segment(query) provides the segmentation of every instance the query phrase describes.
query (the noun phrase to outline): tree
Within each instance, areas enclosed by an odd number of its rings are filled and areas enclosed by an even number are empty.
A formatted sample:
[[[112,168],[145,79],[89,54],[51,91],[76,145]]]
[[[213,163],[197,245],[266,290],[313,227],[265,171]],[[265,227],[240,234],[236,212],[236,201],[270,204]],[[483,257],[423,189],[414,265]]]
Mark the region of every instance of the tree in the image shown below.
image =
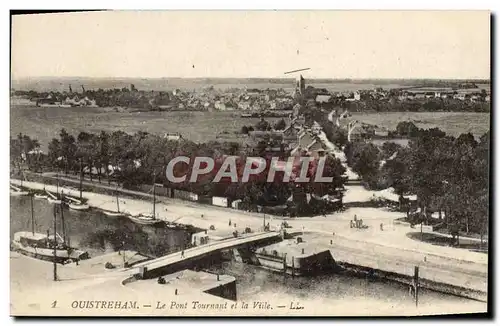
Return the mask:
[[[89,171],[89,177],[92,182],[92,176],[93,160],[95,153],[95,140],[94,142],[95,135],[90,133],[84,132],[80,132],[77,138],[77,150],[76,157],[82,162],[86,164]]]
[[[414,137],[418,134],[419,128],[412,122],[406,121],[404,121],[397,124],[396,130],[397,134],[404,137]]]
[[[98,174],[99,180],[100,183],[101,173],[104,164],[107,178],[109,183],[109,172],[108,168],[109,162],[109,134],[102,130],[97,139],[98,143],[97,153],[97,157],[99,168]]]
[[[281,119],[275,123],[274,128],[276,130],[284,130],[286,127],[287,126],[285,121],[283,118]]]
[[[75,139],[72,135],[68,134],[64,127],[59,134],[60,140],[60,154],[63,159],[64,169],[66,175],[69,168],[75,168],[75,159],[77,148],[76,149]]]
[[[330,195],[339,195],[337,190],[343,187],[346,181],[343,175],[346,170],[342,164],[341,164],[340,160],[329,155],[326,158],[324,168],[322,172],[317,169],[318,165],[318,161],[315,161],[312,173],[311,180],[309,187],[311,193],[315,194],[319,196]],[[323,177],[331,177],[334,179],[330,182],[326,183],[315,182],[315,178],[317,173],[321,173]]]
[[[270,126],[269,122],[265,121],[264,118],[260,118],[262,119],[255,125],[255,130],[262,131],[270,130],[271,126]]]
[[[354,143],[352,151],[352,167],[353,171],[359,174],[367,184],[371,186],[375,186],[377,182],[379,166],[380,166],[380,153],[377,147],[370,143]]]

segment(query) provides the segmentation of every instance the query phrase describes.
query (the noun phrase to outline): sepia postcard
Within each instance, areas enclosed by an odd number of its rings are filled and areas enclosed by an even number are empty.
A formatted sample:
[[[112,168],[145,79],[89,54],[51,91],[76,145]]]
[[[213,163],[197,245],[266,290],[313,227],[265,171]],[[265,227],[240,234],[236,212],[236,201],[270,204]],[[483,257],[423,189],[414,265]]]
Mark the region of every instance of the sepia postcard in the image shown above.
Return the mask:
[[[490,77],[490,11],[165,11],[114,11],[11,14],[10,145],[10,315],[15,316],[256,316],[408,316],[488,313],[491,82]]]

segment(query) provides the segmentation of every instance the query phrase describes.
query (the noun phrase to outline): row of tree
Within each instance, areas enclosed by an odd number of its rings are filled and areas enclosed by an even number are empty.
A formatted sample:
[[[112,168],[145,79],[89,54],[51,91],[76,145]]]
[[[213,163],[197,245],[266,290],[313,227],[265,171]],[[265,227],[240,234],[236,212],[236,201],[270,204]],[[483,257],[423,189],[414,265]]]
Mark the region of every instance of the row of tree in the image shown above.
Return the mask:
[[[338,190],[342,187],[345,181],[342,176],[345,171],[339,160],[329,157],[326,162],[322,176],[334,178],[332,183],[315,183],[314,178],[317,171],[317,159],[308,166],[307,174],[311,180],[305,183],[289,182],[283,182],[284,173],[277,173],[272,183],[267,181],[267,174],[271,165],[272,154],[263,151],[259,153],[266,161],[266,169],[256,178],[250,179],[250,182],[242,182],[241,178],[247,156],[254,156],[255,152],[245,148],[234,142],[218,142],[196,143],[183,139],[176,141],[143,132],[139,132],[132,135],[121,131],[93,133],[81,132],[75,137],[64,130],[49,143],[47,155],[40,153],[26,154],[39,146],[38,142],[23,134],[16,138],[11,138],[11,163],[18,168],[23,162],[32,170],[39,171],[43,169],[54,170],[76,175],[83,174],[100,180],[105,177],[109,180],[112,178],[130,188],[136,187],[142,184],[152,184],[153,180],[173,188],[191,191],[203,196],[223,196],[232,199],[242,199],[247,202],[274,205],[284,204],[291,195],[298,187],[304,192],[319,196],[330,195],[342,196]],[[212,157],[217,165],[213,172],[194,182],[190,182],[189,177],[193,168],[194,157]],[[225,177],[218,183],[212,182],[225,156],[237,156],[238,182]],[[174,175],[178,176],[187,175],[185,182],[172,184],[166,177],[165,171],[168,164],[172,159],[179,156],[191,157],[190,164],[179,163],[175,165]],[[299,174],[299,164],[295,164],[293,173]]]
[[[413,194],[417,196],[421,214],[416,215],[417,218],[422,218],[429,222],[429,218],[432,212],[439,212],[439,216],[443,218],[449,228],[466,232],[473,232],[481,235],[487,230],[489,210],[489,175],[490,133],[484,134],[478,142],[470,133],[461,135],[457,138],[447,135],[438,128],[427,130],[419,129],[411,139],[407,148],[394,143],[385,143],[380,149],[371,143],[360,142],[348,144],[345,148],[345,153],[349,164],[355,172],[359,174],[367,186],[374,189],[384,189],[393,186],[397,195]]]
[[[275,130],[283,130],[287,127],[287,123],[286,122],[283,118],[279,120],[272,125],[267,121],[262,118],[260,118],[262,119],[253,126],[252,125],[246,126],[247,125],[242,126],[241,131],[242,134],[248,134],[249,132],[256,131],[270,131],[274,129]]]

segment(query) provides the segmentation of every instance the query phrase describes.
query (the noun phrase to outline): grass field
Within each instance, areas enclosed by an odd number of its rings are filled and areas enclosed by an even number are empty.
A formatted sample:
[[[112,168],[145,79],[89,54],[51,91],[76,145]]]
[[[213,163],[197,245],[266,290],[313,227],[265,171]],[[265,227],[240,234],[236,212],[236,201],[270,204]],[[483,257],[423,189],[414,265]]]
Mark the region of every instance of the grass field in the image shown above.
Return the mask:
[[[490,129],[490,119],[491,117],[489,113],[461,112],[386,112],[384,113],[353,113],[353,118],[363,122],[385,127],[393,131],[399,122],[411,120],[419,127],[427,129],[436,127],[453,136],[457,136],[463,133],[471,133],[478,138]]]
[[[122,130],[128,132],[144,131],[154,133],[179,132],[186,138],[196,142],[204,142],[217,139],[217,135],[224,131],[230,132],[227,138],[236,138],[233,132],[241,130],[242,125],[253,125],[260,119],[256,118],[239,118],[239,111],[229,112],[144,112],[120,113],[104,108],[56,108],[19,105],[12,105],[10,112],[10,133],[13,137],[19,133],[26,134],[39,140],[42,146],[42,150],[46,150],[51,139],[58,136],[59,131],[64,127],[68,132],[76,134],[81,131],[93,132]],[[490,114],[484,113],[460,113],[446,112],[432,113],[428,112],[410,113],[359,113],[353,114],[355,119],[365,122],[394,129],[398,122],[410,119],[414,121],[419,127],[426,128],[438,127],[447,133],[456,136],[462,133],[470,132],[477,136],[484,134],[490,127]],[[278,120],[269,118],[270,122]]]

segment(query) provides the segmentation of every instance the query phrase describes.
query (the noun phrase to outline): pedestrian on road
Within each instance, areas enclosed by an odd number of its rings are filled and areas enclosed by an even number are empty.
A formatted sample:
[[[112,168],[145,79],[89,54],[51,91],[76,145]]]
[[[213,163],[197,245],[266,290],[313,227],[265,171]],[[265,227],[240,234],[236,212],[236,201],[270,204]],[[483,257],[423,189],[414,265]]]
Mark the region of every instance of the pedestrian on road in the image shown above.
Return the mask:
[[[181,253],[181,258],[185,258],[184,254],[184,250],[182,250]]]
[[[229,219],[229,226],[231,226],[232,222],[231,224],[231,219]]]

